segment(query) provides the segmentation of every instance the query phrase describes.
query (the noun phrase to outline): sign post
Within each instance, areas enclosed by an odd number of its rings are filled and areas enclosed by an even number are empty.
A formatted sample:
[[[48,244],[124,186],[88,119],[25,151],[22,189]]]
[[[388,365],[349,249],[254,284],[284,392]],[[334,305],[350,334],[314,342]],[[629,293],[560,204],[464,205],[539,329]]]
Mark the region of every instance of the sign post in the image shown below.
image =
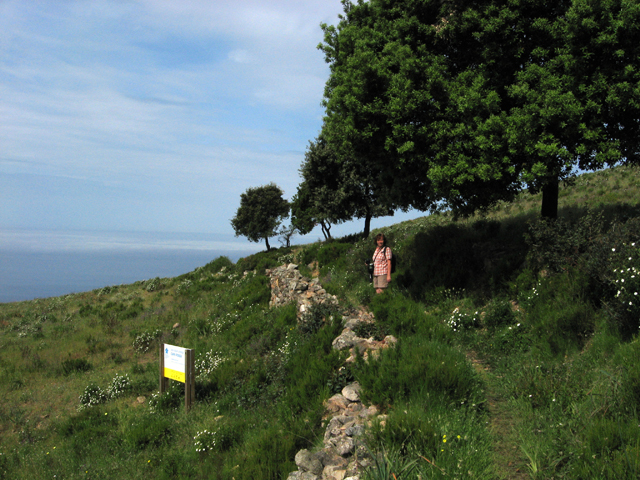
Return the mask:
[[[175,346],[167,344],[161,344],[160,359],[160,394],[164,393],[167,390],[168,378],[185,384],[185,411],[188,412],[192,405],[195,399],[195,381],[194,350]]]

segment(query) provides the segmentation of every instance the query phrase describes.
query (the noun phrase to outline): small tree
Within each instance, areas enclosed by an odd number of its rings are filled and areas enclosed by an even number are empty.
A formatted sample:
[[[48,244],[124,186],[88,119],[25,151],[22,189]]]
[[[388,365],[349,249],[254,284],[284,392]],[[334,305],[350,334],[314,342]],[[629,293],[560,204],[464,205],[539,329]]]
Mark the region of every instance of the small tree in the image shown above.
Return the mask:
[[[279,240],[282,246],[287,247],[287,248],[291,246],[291,240],[298,231],[296,227],[292,225],[286,226],[282,225],[277,233],[279,236]]]
[[[246,236],[248,240],[257,243],[264,238],[268,252],[270,250],[269,237],[276,235],[279,226],[283,219],[289,215],[289,203],[282,197],[283,193],[282,189],[273,183],[266,185],[249,189],[241,195],[241,201],[235,217],[231,219],[231,224],[234,229],[236,236]]]

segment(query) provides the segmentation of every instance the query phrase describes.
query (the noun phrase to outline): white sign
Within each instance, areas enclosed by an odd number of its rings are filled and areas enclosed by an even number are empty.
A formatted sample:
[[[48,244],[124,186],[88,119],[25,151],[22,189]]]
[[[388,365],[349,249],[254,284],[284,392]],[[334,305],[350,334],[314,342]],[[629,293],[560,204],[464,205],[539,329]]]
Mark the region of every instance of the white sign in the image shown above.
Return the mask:
[[[186,349],[185,348],[164,344],[164,376],[171,379],[184,383],[185,383],[185,371]]]

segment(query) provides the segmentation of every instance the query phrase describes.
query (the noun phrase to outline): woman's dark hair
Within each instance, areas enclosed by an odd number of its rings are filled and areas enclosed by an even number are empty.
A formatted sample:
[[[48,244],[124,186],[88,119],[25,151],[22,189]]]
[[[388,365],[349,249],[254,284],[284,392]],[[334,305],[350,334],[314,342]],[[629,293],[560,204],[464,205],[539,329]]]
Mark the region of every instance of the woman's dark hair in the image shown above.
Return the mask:
[[[376,235],[374,242],[374,243],[377,247],[377,243],[379,239],[382,239],[383,241],[383,246],[386,246],[386,238],[384,234],[382,233],[380,233]]]

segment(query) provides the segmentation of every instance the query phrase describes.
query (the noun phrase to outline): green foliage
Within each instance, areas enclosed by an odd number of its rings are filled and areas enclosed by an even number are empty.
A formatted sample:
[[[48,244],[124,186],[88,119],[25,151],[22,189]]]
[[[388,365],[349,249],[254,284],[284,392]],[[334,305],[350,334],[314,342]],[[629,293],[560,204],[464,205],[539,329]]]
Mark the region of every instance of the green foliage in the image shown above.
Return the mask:
[[[546,345],[554,355],[565,353],[582,347],[594,332],[596,321],[596,313],[591,305],[584,297],[585,278],[577,271],[574,275],[568,275],[560,277],[549,277],[540,283],[539,293],[534,302],[527,317],[531,325],[533,335],[545,340]]]
[[[624,244],[617,249],[613,248],[613,252],[611,260],[611,285],[616,292],[614,298],[609,303],[610,313],[619,331],[627,336],[637,333],[640,325],[640,249],[635,242],[630,244]]]
[[[123,437],[126,446],[130,449],[134,451],[142,450],[146,448],[156,448],[171,441],[171,420],[165,416],[150,414],[145,414],[134,419],[133,424],[127,425]]]
[[[319,331],[325,324],[331,324],[340,321],[340,317],[338,315],[338,310],[337,306],[326,303],[321,304],[312,304],[300,319],[298,325],[298,329],[302,334],[307,336],[312,335]]]
[[[479,380],[460,351],[442,343],[409,336],[409,340],[402,340],[396,348],[383,350],[378,359],[369,359],[366,364],[361,358],[354,374],[366,392],[361,396],[367,401],[375,404],[388,406],[400,401],[407,401],[420,398],[429,392],[433,395],[442,395],[454,401],[468,401],[477,393]]]
[[[487,328],[492,328],[512,325],[516,323],[516,317],[513,306],[509,300],[501,298],[496,298],[488,305],[484,313],[483,323]]]
[[[231,224],[234,229],[236,236],[245,236],[250,242],[258,242],[264,239],[266,243],[267,251],[271,249],[267,238],[276,235],[278,227],[283,219],[288,216],[290,207],[288,202],[282,198],[283,192],[277,185],[273,183],[259,187],[251,188],[241,195],[240,205],[235,216],[231,220]]]
[[[516,223],[504,227],[496,222],[481,221],[468,224],[456,224],[452,223],[427,229],[417,233],[403,253],[403,266],[407,265],[405,272],[398,276],[398,283],[407,289],[414,298],[431,302],[439,300],[432,298],[435,292],[454,292],[463,290],[483,292],[500,289],[522,264],[523,260],[521,246],[521,225]]]
[[[438,451],[441,441],[438,424],[431,415],[419,404],[407,404],[401,403],[389,413],[384,426],[375,423],[370,433],[370,444],[378,446],[382,446],[386,449],[390,449],[404,455],[410,453],[423,455],[433,459]]]
[[[318,250],[316,260],[318,261],[320,268],[325,268],[331,265],[340,265],[340,259],[344,263],[345,253],[352,249],[352,245],[347,243],[330,242],[328,243],[322,244]]]
[[[387,332],[384,326],[377,322],[370,323],[364,322],[360,322],[352,329],[357,336],[361,338],[373,338],[378,341],[383,340],[387,336]]]
[[[637,163],[640,108],[639,93],[628,86],[637,82],[640,68],[635,40],[640,19],[633,3],[610,2],[593,6],[580,2],[468,3],[456,6],[434,0],[420,1],[403,0],[391,3],[383,0],[367,2],[344,2],[344,12],[336,26],[322,25],[325,41],[320,45],[331,72],[325,88],[325,119],[321,137],[340,154],[388,186],[374,190],[383,205],[437,210],[444,204],[463,215],[491,207],[501,201],[511,201],[523,189],[543,194],[544,216],[552,216],[557,206],[557,181],[572,178],[576,170],[595,170],[621,162]]]
[[[548,269],[554,273],[562,272],[571,267],[575,267],[580,259],[590,248],[603,231],[605,227],[603,216],[589,211],[585,216],[580,217],[575,223],[564,219],[540,219],[530,225],[529,233],[526,237],[529,248],[528,263],[536,270]]]
[[[401,295],[395,295],[390,292],[386,292],[389,294],[376,295],[372,297],[371,302],[369,306],[375,316],[376,320],[385,331],[398,337],[415,334],[419,332],[429,338],[444,340],[447,335],[446,327],[439,321],[427,316],[423,305]]]
[[[158,345],[158,340],[162,334],[162,330],[156,329],[152,331],[145,331],[140,333],[136,335],[133,341],[133,347],[136,352],[141,353],[145,353],[153,348]]]
[[[75,358],[63,360],[61,365],[63,374],[68,375],[78,372],[80,373],[88,371],[93,368],[92,364],[83,358]]]

